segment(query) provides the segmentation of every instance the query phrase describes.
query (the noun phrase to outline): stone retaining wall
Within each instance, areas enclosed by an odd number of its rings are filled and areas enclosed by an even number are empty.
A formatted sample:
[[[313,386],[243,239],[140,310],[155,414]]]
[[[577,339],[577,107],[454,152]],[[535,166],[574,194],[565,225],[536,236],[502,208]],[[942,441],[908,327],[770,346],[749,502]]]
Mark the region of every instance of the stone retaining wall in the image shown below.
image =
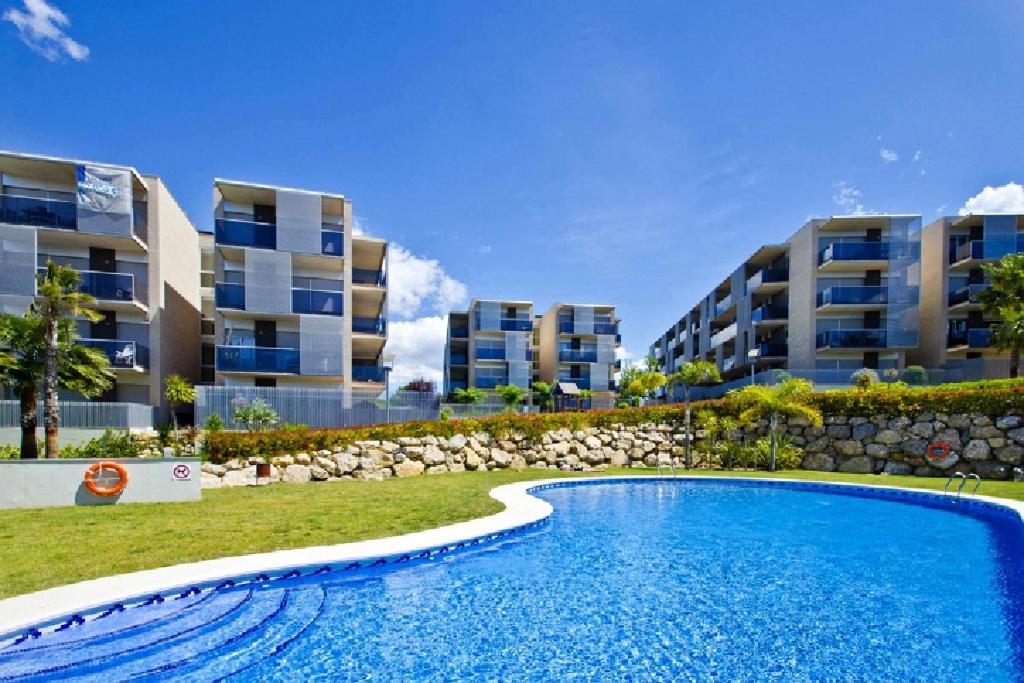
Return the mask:
[[[446,438],[432,436],[399,438],[394,441],[365,441],[327,451],[270,457],[271,482],[302,483],[343,479],[381,480],[386,478],[471,470],[516,469],[603,469],[609,467],[653,467],[673,461],[678,467],[683,462],[685,435],[680,423],[594,428],[573,432],[566,429],[545,433],[537,442],[518,435],[498,440],[484,433]],[[986,479],[1010,479],[1024,456],[1024,419],[1015,415],[994,419],[980,415],[949,415],[924,413],[913,418],[830,416],[822,427],[813,427],[804,421],[792,420],[782,426],[787,439],[804,450],[802,467],[809,470],[944,476],[956,471],[973,472]],[[268,461],[254,457],[245,462],[236,459],[220,465],[205,463],[202,467],[202,487],[211,488],[256,484],[256,464]],[[926,456],[927,446],[934,441],[948,441],[953,451],[937,463]],[[732,438],[749,439],[767,434],[767,423],[762,422],[744,434],[731,434]]]

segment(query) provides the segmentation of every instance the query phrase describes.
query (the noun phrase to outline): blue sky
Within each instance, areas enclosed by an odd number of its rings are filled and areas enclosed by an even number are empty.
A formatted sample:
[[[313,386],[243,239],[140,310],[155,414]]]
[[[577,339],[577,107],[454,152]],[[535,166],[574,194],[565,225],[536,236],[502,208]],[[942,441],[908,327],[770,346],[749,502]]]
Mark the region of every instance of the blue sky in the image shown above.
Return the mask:
[[[634,356],[759,244],[785,239],[810,216],[855,212],[920,212],[928,220],[957,210],[987,186],[995,188],[975,203],[1013,208],[1024,201],[1024,139],[1024,3],[987,1],[722,3],[458,2],[345,4],[338,2],[97,3],[73,0],[0,0],[0,69],[5,87],[0,106],[0,148],[129,164],[162,176],[199,228],[210,226],[212,177],[218,176],[345,193],[365,230],[398,243],[392,298],[392,340],[404,375],[438,372],[444,309],[468,297],[616,303],[623,321],[623,345]]]

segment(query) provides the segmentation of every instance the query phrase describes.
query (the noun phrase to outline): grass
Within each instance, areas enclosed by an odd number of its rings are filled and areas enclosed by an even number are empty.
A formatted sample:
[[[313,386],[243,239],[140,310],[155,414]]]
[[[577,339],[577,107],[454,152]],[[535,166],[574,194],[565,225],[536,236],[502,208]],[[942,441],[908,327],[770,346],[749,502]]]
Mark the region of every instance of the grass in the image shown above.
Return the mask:
[[[561,476],[585,476],[533,470],[520,472],[472,472],[372,482],[345,481],[302,486],[284,485],[204,491],[201,502],[0,511],[0,598],[103,576],[225,556],[363,540],[416,531],[496,513],[502,506],[487,495],[490,489],[503,483]],[[790,471],[754,476],[893,485],[941,491],[946,479]],[[1024,501],[1024,483],[985,481],[980,493]],[[718,476],[753,476],[751,472],[698,472]],[[612,474],[650,474],[650,470],[623,470]]]

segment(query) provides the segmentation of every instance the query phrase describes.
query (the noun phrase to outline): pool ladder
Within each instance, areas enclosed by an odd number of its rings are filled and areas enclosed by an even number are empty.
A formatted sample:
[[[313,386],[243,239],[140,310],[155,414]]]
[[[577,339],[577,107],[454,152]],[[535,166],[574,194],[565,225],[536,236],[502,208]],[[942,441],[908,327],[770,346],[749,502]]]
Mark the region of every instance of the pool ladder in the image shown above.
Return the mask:
[[[981,484],[981,478],[976,474],[972,473],[966,475],[958,471],[949,477],[944,487],[944,493],[948,493],[950,487],[956,478],[961,480],[956,490],[956,500],[959,500],[964,488],[970,478],[976,481],[973,490],[969,493],[972,495],[976,494]]]
[[[677,477],[676,468],[673,459],[670,457],[667,464],[663,463],[659,457],[658,464],[658,476],[662,476],[663,469],[666,469],[670,471],[672,477]]]

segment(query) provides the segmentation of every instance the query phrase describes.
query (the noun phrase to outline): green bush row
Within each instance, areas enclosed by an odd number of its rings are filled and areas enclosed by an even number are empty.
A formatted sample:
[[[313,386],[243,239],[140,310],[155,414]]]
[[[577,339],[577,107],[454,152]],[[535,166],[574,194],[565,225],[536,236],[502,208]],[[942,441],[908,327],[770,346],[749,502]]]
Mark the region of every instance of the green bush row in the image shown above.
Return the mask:
[[[338,429],[317,429],[290,427],[254,432],[218,432],[207,435],[206,450],[213,461],[331,449],[364,440],[393,440],[403,436],[420,437],[430,435],[442,437],[483,432],[499,439],[515,432],[531,439],[539,438],[544,432],[565,428],[573,430],[617,424],[633,425],[679,421],[683,420],[683,406],[677,405],[580,412],[521,415],[504,414],[478,419],[425,421]],[[872,388],[822,392],[813,395],[811,402],[826,415],[870,416],[875,415],[912,416],[925,412],[1000,415],[1017,413],[1024,414],[1024,381],[981,382],[976,385],[947,385],[934,388],[911,388],[876,385]],[[732,399],[696,402],[693,408],[710,409],[722,415],[736,415]]]

